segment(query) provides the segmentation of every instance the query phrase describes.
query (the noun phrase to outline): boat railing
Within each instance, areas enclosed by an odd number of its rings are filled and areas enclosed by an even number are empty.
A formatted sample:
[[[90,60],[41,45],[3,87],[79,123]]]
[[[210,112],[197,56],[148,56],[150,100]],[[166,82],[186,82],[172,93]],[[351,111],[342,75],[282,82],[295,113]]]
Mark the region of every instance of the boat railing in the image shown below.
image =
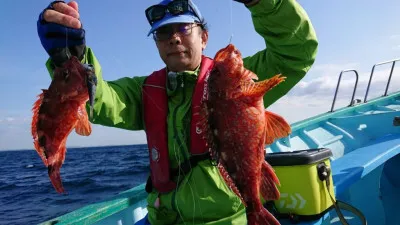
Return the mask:
[[[382,65],[392,63],[392,64],[388,80],[386,86],[385,91],[383,96],[387,96],[388,91],[392,76],[396,61],[399,61],[400,59],[394,59],[387,61],[378,63],[373,66],[372,69],[370,77],[366,91],[364,99],[364,103],[367,102],[367,98],[369,93],[369,88],[370,90],[371,83],[373,76],[376,67]]]
[[[390,72],[386,86],[385,91],[383,96],[387,96],[388,95],[388,91],[392,77],[396,62],[400,61],[400,57],[399,59],[395,59],[378,63],[374,64],[372,68],[371,72],[363,102],[366,103],[371,85],[374,72],[376,67],[379,66],[387,64],[392,63]],[[330,112],[333,112],[336,101],[339,88],[341,80],[343,74],[347,72],[354,72],[356,76],[356,79],[351,100],[349,105],[348,106],[348,107],[352,106],[356,103],[360,103],[361,101],[360,99],[354,100],[357,87],[358,83],[358,77],[359,79],[358,73],[357,71],[353,69],[348,69],[350,70],[342,70],[339,76],[338,81],[335,92]]]
[[[341,80],[343,74],[347,72],[354,72],[356,76],[356,78],[355,85],[354,85],[352,97],[349,106],[355,105],[354,104],[354,99],[358,83],[358,77],[359,79],[358,72],[355,70],[342,70],[338,79],[337,87],[336,88],[334,97],[331,108],[330,112],[333,112],[335,103],[336,101],[337,95],[339,88]]]

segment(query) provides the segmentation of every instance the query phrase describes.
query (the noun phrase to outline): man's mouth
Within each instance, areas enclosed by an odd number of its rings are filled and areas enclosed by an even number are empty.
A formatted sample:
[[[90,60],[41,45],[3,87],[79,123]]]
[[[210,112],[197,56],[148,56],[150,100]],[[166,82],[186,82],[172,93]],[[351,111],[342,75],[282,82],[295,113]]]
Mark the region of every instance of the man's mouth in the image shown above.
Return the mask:
[[[186,52],[184,51],[178,51],[174,52],[171,52],[166,55],[171,56],[172,56],[184,54]]]

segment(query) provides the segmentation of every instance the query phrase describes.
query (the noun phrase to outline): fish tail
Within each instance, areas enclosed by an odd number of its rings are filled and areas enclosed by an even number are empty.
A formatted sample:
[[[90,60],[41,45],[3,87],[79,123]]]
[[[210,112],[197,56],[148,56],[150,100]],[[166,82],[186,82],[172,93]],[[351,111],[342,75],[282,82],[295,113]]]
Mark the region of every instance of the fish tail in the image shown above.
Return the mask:
[[[31,133],[34,141],[34,145],[35,149],[41,158],[44,164],[47,166],[48,164],[43,147],[42,148],[39,142],[39,138],[37,125],[39,120],[39,111],[43,101],[45,92],[47,90],[43,90],[43,92],[42,93],[38,95],[38,98],[33,105],[32,111],[33,113],[33,115],[31,123]]]
[[[56,165],[49,165],[48,168],[48,174],[52,184],[55,189],[58,193],[63,193],[64,191],[64,190],[61,179],[60,172],[60,166]]]
[[[280,195],[280,193],[276,185],[280,185],[280,182],[273,169],[265,160],[264,162],[261,169],[262,171],[262,175],[260,191],[262,196],[266,201],[275,200],[279,199]]]
[[[279,221],[266,209],[262,207],[261,210],[257,211],[258,212],[252,211],[248,211],[247,214],[247,219],[248,225],[280,225]]]

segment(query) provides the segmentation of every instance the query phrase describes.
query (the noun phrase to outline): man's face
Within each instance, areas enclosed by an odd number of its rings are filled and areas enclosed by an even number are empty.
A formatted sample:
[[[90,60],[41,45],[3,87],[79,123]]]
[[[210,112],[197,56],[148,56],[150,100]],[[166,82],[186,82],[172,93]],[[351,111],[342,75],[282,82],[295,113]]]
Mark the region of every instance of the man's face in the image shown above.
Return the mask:
[[[179,72],[186,70],[194,70],[200,65],[201,61],[202,52],[206,46],[208,39],[208,33],[196,24],[171,24],[158,28],[155,34],[156,44],[162,59],[170,71]]]

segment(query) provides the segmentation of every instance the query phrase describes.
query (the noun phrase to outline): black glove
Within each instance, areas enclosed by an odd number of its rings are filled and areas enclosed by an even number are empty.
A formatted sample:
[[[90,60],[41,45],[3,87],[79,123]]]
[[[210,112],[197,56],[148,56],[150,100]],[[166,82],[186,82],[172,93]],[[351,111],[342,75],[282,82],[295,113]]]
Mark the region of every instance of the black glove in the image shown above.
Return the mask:
[[[54,23],[51,23],[44,21],[43,16],[44,12],[48,9],[54,9],[52,5],[58,2],[65,2],[63,1],[53,1],[40,14],[37,23],[37,29],[40,40],[42,45],[56,66],[60,66],[68,59],[70,55],[74,55],[81,61],[83,57],[85,52],[86,43],[85,42],[85,30],[81,28],[79,29],[70,28],[65,26]]]

